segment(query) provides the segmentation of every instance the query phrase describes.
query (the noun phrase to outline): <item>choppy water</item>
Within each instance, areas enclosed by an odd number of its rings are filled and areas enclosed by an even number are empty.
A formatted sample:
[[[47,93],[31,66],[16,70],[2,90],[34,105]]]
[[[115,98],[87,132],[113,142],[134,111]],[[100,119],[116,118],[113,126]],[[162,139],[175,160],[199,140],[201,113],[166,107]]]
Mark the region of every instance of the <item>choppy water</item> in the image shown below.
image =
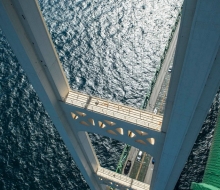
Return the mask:
[[[212,105],[206,118],[199,134],[193,148],[186,164],[182,172],[178,182],[176,186],[176,190],[185,190],[190,188],[191,182],[202,182],[202,180],[206,164],[208,157],[209,152],[214,131],[214,129],[217,119],[218,113],[220,106],[219,104],[220,100],[220,90],[219,90],[215,97]]]
[[[172,0],[156,1],[144,0],[140,1],[112,0],[51,1],[47,0],[38,0],[60,59],[70,84],[73,89],[116,101],[136,107],[141,107],[146,92],[154,75],[179,10],[183,0]],[[0,189],[89,189],[53,125],[28,80],[1,31],[0,32],[0,150]],[[124,145],[114,140],[96,135],[91,133],[90,135],[101,165],[115,171],[117,162]],[[201,139],[205,137],[206,141],[198,142],[200,147],[196,149],[194,157],[200,157],[197,152],[208,151],[212,129],[208,127],[213,125],[211,115],[201,134]],[[186,171],[183,175],[179,188],[187,188],[187,187]],[[191,170],[191,166],[197,164],[194,158],[189,161],[188,169]]]
[[[137,107],[141,106],[146,92],[155,73],[156,69],[160,62],[160,56],[162,55],[173,25],[180,8],[181,3],[175,0],[165,1],[153,1],[143,0],[139,1],[113,0],[95,0],[69,1],[55,1],[39,0],[42,11],[61,61],[72,88],[78,90],[91,94]]]

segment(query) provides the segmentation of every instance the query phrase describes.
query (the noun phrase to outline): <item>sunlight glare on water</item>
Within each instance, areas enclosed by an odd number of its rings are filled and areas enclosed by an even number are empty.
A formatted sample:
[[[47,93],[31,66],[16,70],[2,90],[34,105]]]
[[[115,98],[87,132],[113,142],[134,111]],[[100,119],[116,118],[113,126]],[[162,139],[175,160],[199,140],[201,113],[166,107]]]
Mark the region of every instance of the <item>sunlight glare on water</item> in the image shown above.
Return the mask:
[[[137,1],[115,0],[66,0],[62,1],[56,0],[39,0],[39,4],[61,62],[72,89],[140,108],[143,102],[146,93],[149,89],[151,81],[159,64],[173,26],[182,4],[182,0],[141,0]],[[0,123],[0,165],[0,186],[2,190],[31,189],[89,189],[62,141],[34,90],[18,62],[4,36],[0,30],[0,102],[1,106]],[[124,145],[120,142],[94,134],[90,134],[92,141],[101,165],[114,171]]]

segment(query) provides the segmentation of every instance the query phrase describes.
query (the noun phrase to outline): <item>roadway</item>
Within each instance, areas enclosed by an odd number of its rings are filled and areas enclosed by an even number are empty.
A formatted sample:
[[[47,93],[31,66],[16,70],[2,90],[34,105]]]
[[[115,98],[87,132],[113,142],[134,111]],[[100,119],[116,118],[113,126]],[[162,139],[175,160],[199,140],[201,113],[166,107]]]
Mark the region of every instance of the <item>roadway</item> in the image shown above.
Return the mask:
[[[150,98],[148,102],[147,107],[146,109],[150,111],[154,111],[154,110],[159,93],[165,77],[168,71],[168,69],[173,59],[174,54],[176,46],[177,41],[180,22],[179,23],[177,27],[172,40],[170,44],[170,46],[168,50],[158,77],[154,87]],[[124,168],[127,162],[127,160],[131,160],[132,165],[129,171],[128,176],[130,176],[130,173],[132,169],[134,162],[139,151],[140,150],[134,147],[131,147],[127,158],[125,163],[123,167],[122,173],[124,174]],[[151,182],[154,166],[152,163],[152,159],[154,158],[151,158],[148,168],[147,174],[146,174],[145,178],[144,183],[150,184]]]
[[[152,163],[152,158],[153,160],[152,156],[150,162],[148,166],[148,170],[146,175],[145,178],[144,183],[150,184],[151,182],[152,177],[154,168],[154,165]]]
[[[125,175],[124,173],[124,169],[126,165],[127,161],[127,160],[131,160],[131,164],[132,164],[128,174],[126,175],[129,176],[130,176],[130,173],[132,169],[134,162],[138,153],[139,149],[136,148],[132,146],[130,150],[125,163],[123,167],[122,173]]]
[[[175,50],[178,36],[179,27],[180,25],[180,21],[177,27],[172,40],[170,44],[170,46],[168,50],[161,69],[159,73],[159,75],[157,79],[151,95],[147,105],[147,107],[146,109],[150,111],[154,111],[155,104],[163,82],[166,74],[171,63],[172,62]]]

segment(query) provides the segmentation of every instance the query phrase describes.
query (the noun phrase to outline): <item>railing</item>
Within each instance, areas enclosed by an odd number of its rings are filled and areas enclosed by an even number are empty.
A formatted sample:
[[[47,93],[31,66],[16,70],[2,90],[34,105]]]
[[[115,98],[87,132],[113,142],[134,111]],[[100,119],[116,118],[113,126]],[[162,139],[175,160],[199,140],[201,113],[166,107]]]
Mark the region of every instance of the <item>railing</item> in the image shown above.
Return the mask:
[[[168,42],[165,47],[163,54],[161,57],[159,66],[156,71],[153,79],[152,80],[150,87],[150,88],[146,94],[142,107],[144,108],[142,109],[146,109],[147,105],[152,93],[153,89],[155,85],[161,69],[165,59],[170,46],[170,44],[173,38],[175,32],[180,20],[181,16],[181,11],[180,11],[177,17],[173,28],[172,29],[171,33],[170,34],[170,38],[169,36]],[[181,8],[182,10],[182,7]]]
[[[96,112],[121,120],[138,125],[149,128],[160,132],[161,128],[163,116],[148,111],[136,109],[131,107],[115,103],[95,97],[93,97],[74,91],[70,91],[66,99],[66,103],[72,104],[76,106],[84,108],[91,111]]]
[[[111,183],[112,182],[116,184],[117,185],[122,185],[129,188],[130,189],[149,190],[150,186],[149,185],[144,183],[128,177],[117,173],[101,167],[99,167],[97,171],[97,174],[100,178],[101,176],[101,180],[103,180],[102,177],[103,178]]]
[[[126,144],[125,145],[125,146],[122,153],[117,166],[116,173],[117,173],[121,174],[122,172],[123,167],[128,155],[131,148],[131,146]]]

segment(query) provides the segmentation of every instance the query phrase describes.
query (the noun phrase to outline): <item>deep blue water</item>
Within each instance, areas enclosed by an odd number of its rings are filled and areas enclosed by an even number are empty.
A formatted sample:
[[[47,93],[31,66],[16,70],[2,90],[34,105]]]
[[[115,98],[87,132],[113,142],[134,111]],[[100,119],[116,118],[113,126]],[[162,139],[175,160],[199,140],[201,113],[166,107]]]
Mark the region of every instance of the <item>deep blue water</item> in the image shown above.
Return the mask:
[[[67,150],[57,131],[53,125],[42,104],[34,91],[17,60],[5,39],[0,30],[0,103],[1,107],[0,112],[0,189],[8,190],[27,189],[89,189],[83,179],[73,160]]]
[[[182,2],[177,0],[155,1],[146,1],[104,0],[60,1],[38,0],[51,36],[72,89],[79,90],[87,93],[127,104],[136,107],[140,107],[154,75],[179,10]],[[0,160],[0,189],[77,189],[89,189],[46,112],[11,49],[4,36],[0,30]],[[179,181],[178,189],[188,189],[191,178],[200,181],[206,160],[212,135],[216,112],[218,108],[219,95],[214,104],[200,134],[197,142]],[[117,141],[94,134],[89,134],[100,162],[102,166],[114,170],[124,145]]]
[[[176,186],[176,190],[180,189],[182,190],[189,189],[191,182],[202,182],[202,180],[208,156],[211,145],[213,135],[215,126],[217,119],[218,113],[220,106],[219,101],[220,103],[220,90],[219,90],[216,95],[209,111],[199,134],[192,150],[190,156],[189,154],[188,160],[182,172],[178,182]]]

